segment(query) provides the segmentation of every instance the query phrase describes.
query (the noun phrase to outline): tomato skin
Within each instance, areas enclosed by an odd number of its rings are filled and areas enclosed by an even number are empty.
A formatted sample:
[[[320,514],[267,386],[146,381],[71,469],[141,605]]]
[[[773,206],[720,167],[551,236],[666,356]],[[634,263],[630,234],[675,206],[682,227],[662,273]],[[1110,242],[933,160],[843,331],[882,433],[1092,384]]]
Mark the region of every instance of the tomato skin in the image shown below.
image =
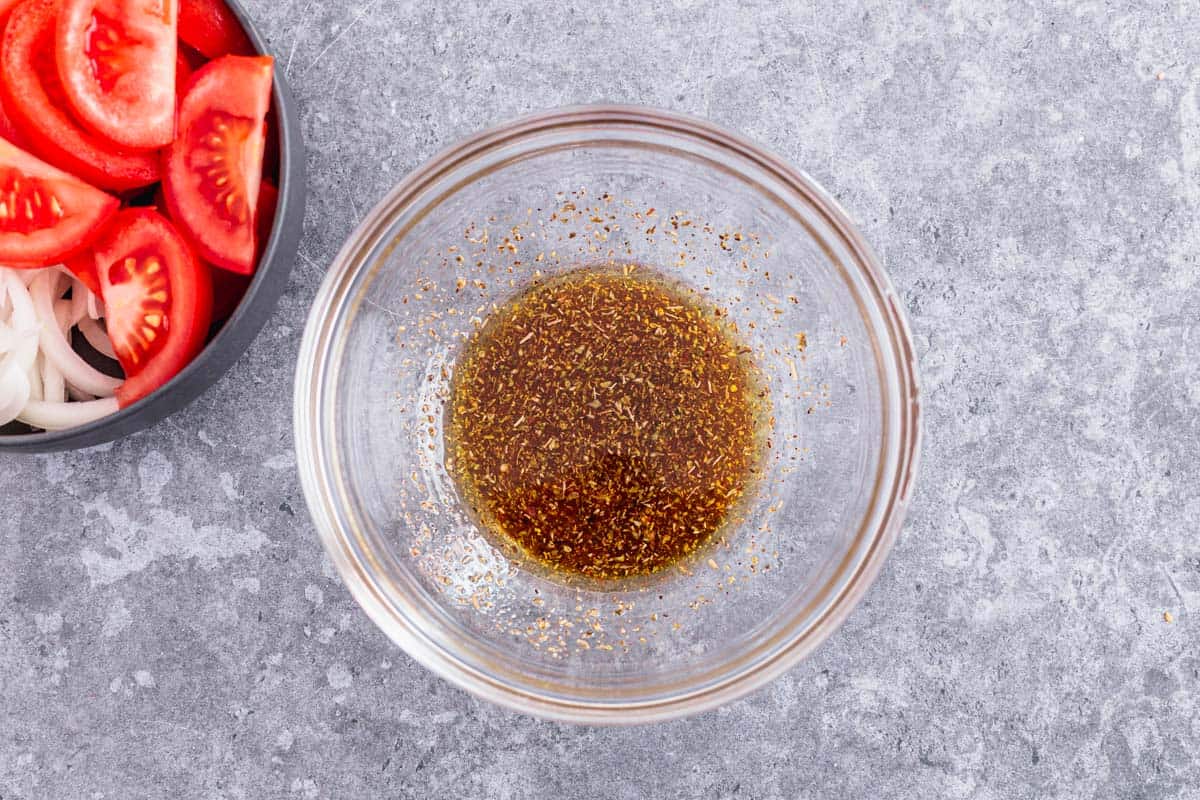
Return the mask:
[[[120,201],[42,161],[5,140],[0,139],[0,264],[30,268],[57,264],[89,246],[109,219],[117,212]]]
[[[256,260],[255,221],[265,145],[264,119],[270,106],[273,71],[273,58],[228,56],[215,60],[196,72],[180,107],[178,137],[164,153],[163,186],[170,213],[202,258],[216,266],[243,274],[253,274]]]
[[[153,153],[136,153],[121,149],[85,131],[54,98],[63,93],[53,56],[58,0],[25,0],[12,11],[0,48],[0,84],[6,109],[37,155],[46,161],[99,187],[112,190],[125,190],[153,184],[159,177],[158,161]]]
[[[194,71],[183,51],[178,49],[176,57],[176,71],[175,75],[176,89],[176,106],[180,102],[188,85],[190,84]]]
[[[64,261],[64,266],[90,290],[95,296],[100,297],[102,292],[96,266],[94,253],[89,249],[69,258]]]
[[[59,0],[55,41],[56,62],[60,79],[75,116],[93,132],[116,145],[134,150],[157,149],[170,143],[174,136],[175,112],[175,74],[177,54],[177,0],[140,0],[135,4],[122,0]]]
[[[212,317],[212,285],[207,269],[196,257],[174,226],[153,209],[141,208],[121,211],[94,246],[96,267],[106,308],[108,331],[127,380],[115,393],[123,409],[153,393],[183,370],[204,347]]]
[[[178,52],[187,63],[190,72],[194,72],[206,64],[211,60],[189,45],[181,39],[178,42]],[[180,96],[182,96],[182,89],[186,88],[186,84],[180,87]]]
[[[253,280],[253,275],[244,275],[206,263],[213,281],[213,323],[220,323],[230,319],[240,305]],[[278,203],[278,191],[273,184],[264,179],[260,187],[256,218],[257,243],[258,247],[256,258],[260,261],[273,231]],[[170,218],[170,213],[161,189],[154,199],[153,205]]]
[[[269,241],[274,228],[279,196],[278,189],[265,179],[260,186],[256,214],[256,229],[258,250],[256,258],[260,259]]]
[[[0,31],[2,31],[5,26],[12,11],[22,0],[0,0]]]
[[[0,91],[0,136],[15,145],[27,151],[31,150],[30,144],[17,127],[5,106],[2,91]],[[20,0],[0,0],[0,35],[2,35],[7,25],[12,10]]]
[[[228,270],[210,266],[213,281],[214,295],[214,307],[213,316],[214,322],[225,321],[232,317],[241,303],[253,280],[253,276],[239,274]],[[260,262],[273,230],[278,198],[278,190],[270,183],[264,180],[260,188],[256,221],[258,250],[257,257]]]
[[[209,59],[216,59],[226,55],[255,55],[255,50],[238,19],[222,0],[180,0],[179,23],[179,38]]]
[[[12,120],[4,104],[2,93],[0,93],[0,136],[9,142],[25,150],[30,150],[29,143]]]

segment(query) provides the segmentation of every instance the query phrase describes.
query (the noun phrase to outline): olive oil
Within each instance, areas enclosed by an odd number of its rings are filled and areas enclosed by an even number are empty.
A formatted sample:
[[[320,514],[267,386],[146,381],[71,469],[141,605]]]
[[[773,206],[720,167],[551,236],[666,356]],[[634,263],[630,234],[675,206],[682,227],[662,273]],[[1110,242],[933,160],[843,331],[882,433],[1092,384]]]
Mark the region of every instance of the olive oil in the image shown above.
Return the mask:
[[[558,574],[605,580],[653,574],[692,555],[712,540],[750,489],[761,460],[767,396],[745,349],[721,312],[642,266],[627,265],[608,268],[581,268],[537,284],[496,310],[468,341],[456,367],[447,414],[447,465],[463,497],[487,529]]]

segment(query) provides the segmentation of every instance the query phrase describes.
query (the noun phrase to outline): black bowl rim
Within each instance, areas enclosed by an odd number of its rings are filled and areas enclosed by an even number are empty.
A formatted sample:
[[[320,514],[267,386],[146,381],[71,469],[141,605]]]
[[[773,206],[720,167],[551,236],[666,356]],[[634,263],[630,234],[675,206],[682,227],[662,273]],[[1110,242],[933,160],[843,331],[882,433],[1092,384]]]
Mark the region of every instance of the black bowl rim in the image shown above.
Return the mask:
[[[275,67],[273,99],[279,130],[280,164],[279,198],[276,217],[270,238],[252,282],[235,313],[195,359],[170,382],[136,404],[93,423],[62,431],[0,436],[0,452],[46,453],[86,448],[112,442],[148,428],[188,406],[213,386],[244,354],[273,313],[287,284],[295,261],[304,224],[306,192],[305,154],[298,108],[277,59]],[[244,28],[258,53],[267,54],[267,46],[238,0],[225,0]]]

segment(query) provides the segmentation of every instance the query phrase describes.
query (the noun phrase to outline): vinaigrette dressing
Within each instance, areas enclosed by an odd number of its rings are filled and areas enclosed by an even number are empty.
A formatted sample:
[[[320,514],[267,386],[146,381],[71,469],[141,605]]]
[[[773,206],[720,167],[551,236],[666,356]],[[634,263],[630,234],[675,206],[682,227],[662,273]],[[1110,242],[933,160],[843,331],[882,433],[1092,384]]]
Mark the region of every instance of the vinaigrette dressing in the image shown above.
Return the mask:
[[[652,574],[688,558],[713,540],[751,487],[763,456],[766,393],[749,357],[721,312],[642,266],[625,265],[611,268],[581,268],[536,284],[493,313],[469,340],[456,368],[447,413],[447,465],[472,511],[497,538],[557,573],[604,580]]]

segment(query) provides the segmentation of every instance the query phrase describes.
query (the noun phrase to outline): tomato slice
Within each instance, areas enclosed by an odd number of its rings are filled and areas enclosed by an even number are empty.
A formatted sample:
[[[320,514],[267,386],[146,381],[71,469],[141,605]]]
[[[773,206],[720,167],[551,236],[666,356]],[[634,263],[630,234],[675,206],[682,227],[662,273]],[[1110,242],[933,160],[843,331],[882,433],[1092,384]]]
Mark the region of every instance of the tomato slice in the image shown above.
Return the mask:
[[[23,149],[29,150],[28,142],[12,120],[5,107],[2,97],[2,93],[0,93],[0,136],[9,142]]]
[[[86,126],[111,142],[130,149],[155,149],[169,144],[174,139],[178,0],[60,0],[57,24],[56,47],[58,73],[73,111]]]
[[[76,277],[96,296],[100,298],[101,290],[98,274],[96,268],[94,253],[90,250],[86,250],[65,260],[63,265]]]
[[[249,275],[255,268],[255,220],[265,144],[264,119],[270,105],[273,65],[271,57],[226,56],[198,69],[179,109],[179,136],[165,154],[163,173],[164,190],[172,219],[178,223],[203,258],[216,266]]]
[[[55,264],[87,247],[120,206],[118,200],[43,162],[5,140],[0,139],[0,264],[37,267]]]
[[[119,361],[126,374],[126,382],[115,393],[122,408],[134,404],[171,380],[199,353],[205,343],[212,316],[212,288],[210,276],[172,224],[154,210],[142,208],[122,210],[94,246],[95,260],[107,316],[107,330]]]
[[[255,50],[238,19],[222,0],[180,0],[179,21],[179,38],[209,59],[214,59],[227,55],[254,55]]]
[[[241,303],[253,280],[252,275],[245,275],[218,268],[212,268],[214,299],[213,319],[216,323],[231,318]],[[273,230],[278,197],[278,191],[272,184],[264,180],[260,187],[256,225],[258,244],[257,256],[260,260]]]
[[[188,85],[190,84],[193,74],[193,69],[186,56],[181,50],[177,50],[175,74],[176,96],[176,102],[181,101]]]
[[[257,244],[258,248],[257,257],[260,258],[268,243],[274,227],[278,202],[278,191],[276,187],[265,179],[260,186],[257,206],[256,223]]]
[[[69,107],[58,75],[54,47],[58,0],[26,0],[14,9],[6,29],[0,55],[4,101],[7,109],[37,155],[58,167],[102,188],[121,190],[148,185],[158,180],[158,161],[153,153],[131,153],[88,133],[66,112]]]
[[[178,51],[187,63],[190,70],[193,72],[203,66],[211,60],[189,45],[181,39],[178,41]],[[182,18],[182,8],[181,10],[181,20]]]
[[[31,149],[28,142],[12,120],[11,115],[5,107],[2,90],[0,92],[0,137],[21,148],[27,150]],[[12,10],[20,0],[0,0],[0,34],[2,34],[7,25]]]

